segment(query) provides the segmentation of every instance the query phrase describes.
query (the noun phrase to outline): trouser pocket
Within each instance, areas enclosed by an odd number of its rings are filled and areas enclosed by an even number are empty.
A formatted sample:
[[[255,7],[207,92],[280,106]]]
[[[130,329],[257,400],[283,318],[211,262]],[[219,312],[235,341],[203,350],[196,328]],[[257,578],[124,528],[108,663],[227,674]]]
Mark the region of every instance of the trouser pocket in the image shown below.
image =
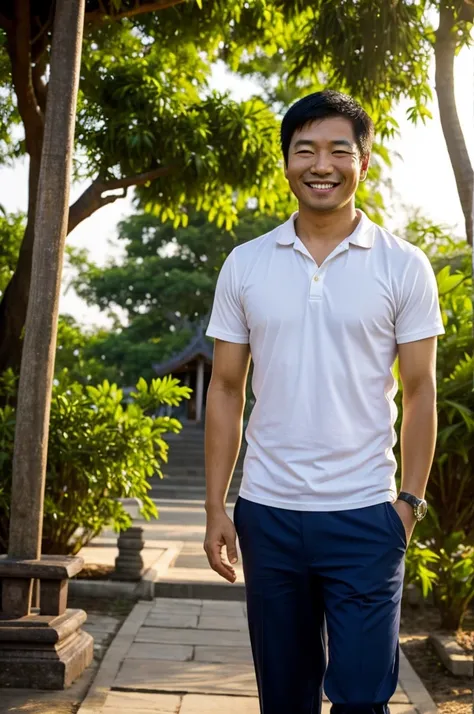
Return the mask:
[[[405,527],[401,518],[391,502],[385,502],[385,507],[388,519],[391,524],[393,530],[395,534],[402,538],[405,549],[407,548],[407,536],[406,532]]]

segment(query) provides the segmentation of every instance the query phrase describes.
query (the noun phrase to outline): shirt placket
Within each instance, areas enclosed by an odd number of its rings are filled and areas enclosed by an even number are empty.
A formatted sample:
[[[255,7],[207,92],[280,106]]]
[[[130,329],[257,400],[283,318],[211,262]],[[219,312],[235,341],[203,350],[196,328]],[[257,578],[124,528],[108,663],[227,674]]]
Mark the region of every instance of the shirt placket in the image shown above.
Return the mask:
[[[307,259],[307,270],[310,281],[309,294],[309,298],[310,302],[320,303],[323,299],[324,294],[325,278],[331,262],[339,255],[349,249],[349,243],[343,243],[336,248],[323,262],[321,266],[318,267],[316,263],[309,253],[304,253]]]

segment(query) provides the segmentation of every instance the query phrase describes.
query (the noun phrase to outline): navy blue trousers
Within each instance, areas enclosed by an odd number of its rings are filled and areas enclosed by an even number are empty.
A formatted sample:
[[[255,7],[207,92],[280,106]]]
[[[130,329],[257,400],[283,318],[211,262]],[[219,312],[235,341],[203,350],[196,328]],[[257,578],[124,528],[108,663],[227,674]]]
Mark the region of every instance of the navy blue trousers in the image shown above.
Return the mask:
[[[332,512],[302,512],[261,505],[238,497],[234,511],[234,521],[241,549],[246,588],[249,631],[258,688],[261,714],[320,714],[323,688],[332,705],[331,714],[387,714],[389,701],[397,686],[399,662],[399,630],[406,538],[403,523],[390,503],[352,510]],[[327,627],[328,661],[325,644]]]

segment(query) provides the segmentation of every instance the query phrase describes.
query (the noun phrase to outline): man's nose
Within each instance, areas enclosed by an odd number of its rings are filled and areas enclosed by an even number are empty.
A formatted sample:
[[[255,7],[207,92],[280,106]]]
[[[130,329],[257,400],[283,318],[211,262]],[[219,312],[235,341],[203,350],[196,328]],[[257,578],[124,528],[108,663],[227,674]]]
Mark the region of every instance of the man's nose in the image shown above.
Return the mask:
[[[324,152],[319,152],[315,156],[310,169],[311,173],[320,175],[324,175],[329,174],[333,172],[333,168],[332,159],[331,155]]]

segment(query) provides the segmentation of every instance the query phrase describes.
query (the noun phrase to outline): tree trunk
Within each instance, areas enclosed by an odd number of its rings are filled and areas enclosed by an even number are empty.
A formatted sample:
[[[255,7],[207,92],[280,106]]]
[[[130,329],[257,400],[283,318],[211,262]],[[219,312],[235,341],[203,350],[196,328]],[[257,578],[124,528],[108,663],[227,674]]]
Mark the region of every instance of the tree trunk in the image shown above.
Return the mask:
[[[57,0],[51,59],[51,77],[49,86],[34,232],[35,236],[32,259],[32,274],[25,329],[25,336],[19,386],[13,463],[9,550],[10,557],[36,559],[40,556],[51,395],[56,346],[62,267],[68,220],[69,191],[72,161],[75,117],[79,76],[85,0]]]
[[[440,20],[439,27],[436,33],[435,52],[436,71],[435,76],[436,91],[442,128],[455,177],[458,192],[465,220],[466,232],[468,243],[473,246],[473,209],[474,187],[474,173],[456,108],[454,89],[454,61],[457,41],[455,16],[452,7],[442,2],[440,6]]]

